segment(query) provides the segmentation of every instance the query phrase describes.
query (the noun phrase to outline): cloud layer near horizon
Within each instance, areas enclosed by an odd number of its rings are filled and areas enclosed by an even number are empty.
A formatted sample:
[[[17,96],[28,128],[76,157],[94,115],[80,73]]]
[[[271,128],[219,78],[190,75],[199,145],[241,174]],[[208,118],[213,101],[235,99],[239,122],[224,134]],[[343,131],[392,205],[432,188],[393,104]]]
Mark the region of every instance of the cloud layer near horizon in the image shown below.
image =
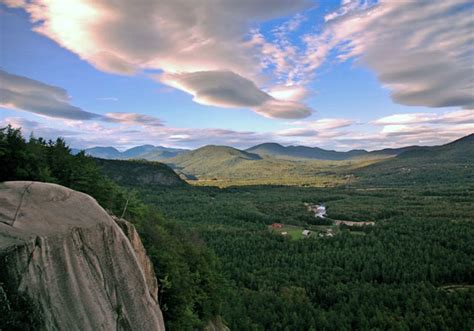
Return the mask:
[[[250,101],[242,103],[242,98],[234,98],[237,93],[236,76],[253,83],[254,94],[264,93],[257,84],[262,81],[258,56],[252,44],[245,40],[249,25],[279,17],[290,15],[314,5],[310,0],[276,0],[269,2],[264,0],[246,1],[220,1],[204,0],[198,1],[176,0],[171,1],[123,0],[70,0],[66,2],[61,0],[43,1],[4,0],[7,5],[24,8],[30,15],[31,19],[35,25],[34,30],[52,39],[62,46],[77,54],[101,71],[117,74],[130,75],[146,69],[161,70],[167,75],[198,75],[200,84],[213,84],[213,80],[217,75],[226,89],[216,90],[210,95],[195,96],[195,101],[209,105],[231,107],[245,107]],[[299,118],[311,115],[311,109],[295,100],[282,100],[273,101],[269,104],[249,108],[265,116],[275,118]],[[197,90],[198,86],[192,86],[188,76],[185,84],[172,84],[176,88],[186,85],[188,92]],[[234,74],[223,75],[223,70]],[[166,84],[169,80],[165,79],[161,81]]]
[[[474,132],[474,124],[463,111],[452,111],[440,114],[428,113],[419,113],[413,118],[403,118],[403,114],[397,114],[366,123],[359,123],[349,119],[331,118],[308,122],[297,122],[287,123],[288,129],[269,132],[241,131],[215,128],[180,128],[163,125],[157,126],[149,126],[136,121],[131,124],[123,119],[118,123],[87,121],[66,121],[58,119],[49,119],[45,122],[41,117],[38,121],[14,117],[9,117],[0,122],[0,127],[11,124],[15,127],[23,127],[24,134],[32,133],[50,140],[62,135],[73,147],[85,148],[96,146],[113,146],[123,149],[145,144],[162,145],[172,147],[195,148],[210,144],[231,146],[239,148],[246,148],[263,142],[276,142],[286,145],[304,145],[338,150],[395,148],[411,145],[437,145],[446,143]],[[451,119],[445,123],[439,119]]]

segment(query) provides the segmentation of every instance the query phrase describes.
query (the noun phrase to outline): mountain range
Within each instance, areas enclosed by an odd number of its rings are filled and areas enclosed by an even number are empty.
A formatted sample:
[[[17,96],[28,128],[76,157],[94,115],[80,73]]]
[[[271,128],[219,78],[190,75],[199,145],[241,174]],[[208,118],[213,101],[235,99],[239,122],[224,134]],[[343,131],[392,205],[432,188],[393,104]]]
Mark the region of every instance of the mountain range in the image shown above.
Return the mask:
[[[360,158],[376,158],[384,156],[392,156],[397,155],[407,150],[421,148],[418,146],[411,146],[400,148],[389,148],[380,150],[370,151],[371,152],[361,149],[356,149],[345,152],[341,152],[333,150],[326,150],[318,147],[296,146],[286,146],[286,147],[276,143],[265,143],[247,149],[246,151],[257,154],[261,156],[267,156],[285,159],[301,159],[324,160],[344,160]]]
[[[412,146],[400,148],[375,150],[370,152],[362,149],[357,149],[343,152],[332,150],[328,150],[316,147],[300,146],[284,146],[277,143],[264,143],[249,148],[245,150],[240,150],[232,147],[211,145],[204,146],[194,150],[164,147],[162,146],[144,145],[133,147],[122,152],[114,147],[96,147],[88,148],[84,150],[86,154],[94,157],[106,159],[143,159],[151,161],[158,161],[173,158],[188,153],[190,157],[201,157],[209,154],[222,153],[236,156],[239,152],[247,158],[255,159],[255,157],[272,157],[282,159],[293,160],[297,159],[306,160],[346,160],[358,158],[378,158],[382,156],[393,156],[412,149],[419,149],[421,146]],[[73,154],[79,153],[80,149],[72,149]]]
[[[149,145],[138,146],[122,152],[112,147],[98,147],[87,149],[86,154],[103,159],[117,159],[128,160],[133,159],[164,162],[183,178],[190,180],[200,180],[204,185],[210,181],[218,181],[224,185],[265,183],[270,184],[286,183],[290,184],[333,185],[349,182],[355,176],[377,185],[390,185],[390,183],[410,183],[419,180],[430,180],[436,176],[441,181],[450,180],[455,177],[459,180],[463,177],[470,177],[469,173],[472,169],[474,157],[474,134],[465,137],[441,146],[411,146],[399,148],[370,151],[362,150],[353,150],[344,152],[304,146],[284,146],[274,143],[265,143],[243,150],[227,146],[208,145],[194,150],[175,149]],[[114,168],[119,165],[114,163]]]
[[[105,159],[116,159],[120,160],[139,159],[143,159],[151,161],[158,161],[177,156],[189,150],[185,149],[171,148],[161,146],[145,145],[141,145],[126,150],[122,152],[114,147],[95,147],[84,149],[86,154],[95,157]],[[76,154],[82,150],[73,148],[71,153]]]

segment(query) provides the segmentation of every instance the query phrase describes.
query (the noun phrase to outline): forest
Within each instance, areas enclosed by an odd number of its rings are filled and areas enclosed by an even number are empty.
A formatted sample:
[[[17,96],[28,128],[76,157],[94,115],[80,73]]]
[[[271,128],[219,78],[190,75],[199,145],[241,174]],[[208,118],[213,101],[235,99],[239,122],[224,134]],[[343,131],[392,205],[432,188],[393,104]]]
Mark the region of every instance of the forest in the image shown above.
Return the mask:
[[[233,186],[222,188],[207,186],[148,187],[129,181],[120,185],[105,177],[95,161],[83,153],[72,155],[64,140],[48,141],[33,137],[25,139],[19,130],[8,127],[0,130],[0,180],[37,180],[58,183],[92,195],[105,208],[118,215],[122,214],[126,199],[130,202],[124,216],[135,223],[154,264],[159,279],[161,302],[167,328],[171,330],[197,330],[205,328],[207,322],[218,315],[231,330],[350,330],[354,329],[421,330],[472,330],[474,326],[474,225],[474,184],[458,176],[450,177],[450,171],[423,175],[416,185],[412,183],[389,185],[394,178],[381,176],[391,170],[384,164],[375,177],[359,171],[360,181],[327,188],[271,185]],[[314,236],[297,240],[269,231],[269,225],[279,223],[307,228],[312,226],[313,215],[305,208],[305,203],[325,203],[330,220],[373,221],[376,225],[357,228],[339,227],[334,238]]]

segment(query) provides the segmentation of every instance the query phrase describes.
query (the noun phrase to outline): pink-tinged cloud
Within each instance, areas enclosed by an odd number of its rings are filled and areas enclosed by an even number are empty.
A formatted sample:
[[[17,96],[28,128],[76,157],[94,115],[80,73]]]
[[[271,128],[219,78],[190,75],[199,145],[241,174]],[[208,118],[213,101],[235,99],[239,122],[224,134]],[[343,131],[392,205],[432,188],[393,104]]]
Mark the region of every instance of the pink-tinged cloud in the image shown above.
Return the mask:
[[[297,127],[286,131],[266,132],[240,131],[211,128],[198,129],[161,126],[157,127],[149,126],[144,130],[139,127],[124,125],[113,125],[91,121],[76,121],[57,119],[53,119],[34,121],[21,118],[7,118],[0,122],[0,127],[10,124],[23,128],[23,132],[26,136],[33,131],[36,137],[42,136],[50,140],[62,135],[72,147],[84,148],[96,146],[114,146],[120,148],[128,148],[145,144],[161,145],[173,147],[195,148],[210,144],[227,145],[239,148],[247,148],[263,142],[277,142],[287,145],[302,145],[341,150],[357,149],[362,148],[371,150],[389,147],[401,147],[411,145],[437,145],[446,143],[474,132],[474,124],[469,123],[457,124],[393,125],[376,132],[369,132],[366,127],[357,126],[343,131],[337,129],[318,132],[314,135],[309,134],[310,129],[305,129],[309,133],[299,132]],[[434,130],[437,134],[433,135]]]
[[[309,116],[312,112],[310,108],[298,102],[277,99],[259,89],[253,82],[245,78],[230,71],[203,71],[199,72],[172,74],[166,73],[157,77],[160,81],[168,85],[175,87],[193,95],[195,101],[201,104],[223,107],[230,107],[234,108],[245,107],[252,109],[256,112],[266,117],[290,119],[303,118]]]
[[[299,121],[291,123],[294,127],[278,131],[278,135],[293,137],[325,137],[327,138],[334,137],[341,134],[339,129],[348,127],[355,124],[357,122],[351,119],[335,118],[328,118],[326,119],[321,119],[314,121],[309,121],[303,122]]]
[[[159,127],[163,126],[163,122],[159,119],[155,117],[147,115],[135,113],[128,113],[110,112],[105,114],[104,119],[105,121],[118,123],[130,125],[152,126]]]
[[[451,124],[464,123],[474,123],[474,110],[469,109],[467,110],[463,110],[447,112],[441,114],[431,113],[418,113],[396,114],[384,117],[376,120],[371,123],[379,125],[398,125],[409,124],[430,123],[434,124],[439,123]]]
[[[341,10],[327,16],[328,23],[323,34],[308,37],[308,42],[322,48],[338,50],[341,61],[353,57],[359,58],[361,63],[373,69],[382,83],[391,91],[391,96],[394,101],[401,104],[411,106],[474,108],[474,93],[472,57],[474,46],[472,42],[472,27],[474,23],[474,3],[469,0],[423,1],[400,1],[382,0],[377,4],[369,7],[366,2],[361,5],[356,2],[346,4]]]
[[[255,83],[259,80],[260,70],[257,51],[245,38],[250,25],[282,16],[290,15],[314,5],[310,0],[287,0],[223,1],[203,0],[199,1],[177,0],[160,1],[98,0],[35,0],[15,3],[9,0],[6,5],[21,7],[28,12],[35,26],[34,30],[50,38],[63,47],[73,52],[100,70],[116,74],[131,75],[147,69],[161,70],[167,74],[191,74],[197,72],[231,72],[248,80],[254,87],[253,97],[259,98],[258,94],[266,95]],[[240,96],[231,96],[237,91],[224,88],[210,93],[202,93],[194,99],[199,102],[216,106],[240,107],[242,103],[255,104],[253,99],[243,103]],[[284,116],[291,116],[290,107],[300,118],[309,108],[290,104],[282,111],[282,104],[278,104],[278,113]],[[226,86],[236,85],[235,75],[220,75],[220,82]],[[268,107],[257,111],[253,106],[249,108],[269,117],[273,117]],[[178,89],[183,85],[174,84]],[[193,92],[198,87],[193,86]],[[206,84],[213,84],[207,80]]]

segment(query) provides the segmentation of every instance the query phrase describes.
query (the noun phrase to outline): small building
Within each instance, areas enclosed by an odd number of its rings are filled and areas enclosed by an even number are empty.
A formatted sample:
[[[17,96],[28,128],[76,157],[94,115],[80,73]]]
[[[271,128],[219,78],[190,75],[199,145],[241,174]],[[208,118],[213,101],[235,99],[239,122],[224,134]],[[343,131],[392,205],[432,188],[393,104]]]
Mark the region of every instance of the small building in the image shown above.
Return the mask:
[[[283,224],[279,223],[274,223],[270,226],[272,226],[272,228],[283,228]]]
[[[285,231],[280,234],[284,236],[288,235],[288,232]]]
[[[302,231],[303,236],[309,236],[311,232],[311,231],[306,229]]]

